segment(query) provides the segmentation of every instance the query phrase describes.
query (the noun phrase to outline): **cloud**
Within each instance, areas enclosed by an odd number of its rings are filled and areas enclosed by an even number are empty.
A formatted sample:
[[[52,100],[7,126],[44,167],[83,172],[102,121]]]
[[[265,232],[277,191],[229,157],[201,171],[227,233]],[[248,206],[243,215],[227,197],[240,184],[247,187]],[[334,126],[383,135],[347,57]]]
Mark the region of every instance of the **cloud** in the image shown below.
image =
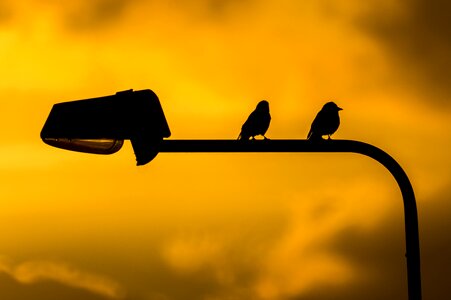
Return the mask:
[[[345,225],[344,219],[351,217],[345,209],[338,209],[331,199],[314,199],[313,203],[296,204],[293,210],[290,225],[268,252],[267,256],[261,263],[260,273],[255,282],[254,289],[260,299],[288,299],[292,297],[298,297],[307,295],[318,287],[345,286],[354,280],[355,270],[349,259],[333,250],[329,244]]]
[[[73,4],[67,6],[65,10],[65,17],[64,19],[67,27],[71,29],[80,30],[90,30],[113,25],[123,16],[129,6],[134,4],[136,1],[124,0],[95,0],[91,1],[80,1],[70,2]]]
[[[419,222],[421,254],[423,290],[424,292],[424,299],[438,299],[443,298],[443,295],[448,295],[449,291],[449,284],[451,281],[451,236],[448,229],[451,228],[451,203],[449,200],[451,197],[451,181],[447,186],[439,190],[432,196],[419,203]]]
[[[312,289],[305,295],[305,299],[314,300],[324,300],[333,298],[338,300],[353,299],[366,299],[370,300],[385,299],[407,299],[407,276],[405,254],[404,220],[401,210],[391,210],[376,228],[363,230],[358,226],[344,226],[327,244],[327,249],[345,260],[351,265],[359,276],[343,285],[330,286],[319,285]],[[451,239],[446,229],[451,227],[451,204],[448,200],[451,194],[451,183],[448,186],[435,194],[417,201],[419,218],[422,290],[424,299],[439,299],[448,294],[448,287],[451,280]]]
[[[407,275],[405,255],[404,223],[401,205],[393,207],[368,224],[360,220],[353,220],[344,207],[337,207],[328,199],[315,199],[315,205],[300,205],[295,207],[291,225],[287,227],[265,247],[259,251],[240,247],[244,242],[222,240],[223,235],[175,238],[164,249],[165,262],[178,274],[190,280],[194,285],[207,282],[210,288],[196,295],[202,299],[295,299],[324,300],[333,298],[338,300],[361,299],[405,299],[407,295]],[[444,229],[451,227],[451,219],[449,215],[451,204],[445,200],[451,193],[451,185],[438,193],[421,200],[419,207],[423,294],[424,298],[438,299],[447,294],[448,283],[451,279],[451,239]],[[245,260],[238,259],[236,255],[250,258],[251,263],[245,264]],[[227,275],[228,280],[220,280],[220,271]],[[178,275],[172,275],[171,279],[177,284]],[[374,209],[367,207],[367,211],[375,213]],[[310,221],[314,221],[316,225],[312,229]],[[235,246],[237,253],[230,251]],[[244,267],[248,269],[247,273],[243,272]],[[382,197],[379,193],[375,198]]]
[[[95,29],[102,29],[113,26],[117,26],[125,15],[132,10],[145,11],[150,18],[154,18],[159,14],[159,18],[174,14],[178,16],[182,16],[194,19],[198,22],[209,21],[220,21],[230,16],[235,12],[248,6],[253,0],[242,1],[236,0],[196,0],[192,1],[180,0],[172,0],[163,2],[130,0],[94,0],[92,1],[72,1],[71,4],[66,4],[62,11],[64,23],[68,29],[76,31],[85,31]],[[186,28],[179,28],[182,30]]]
[[[398,80],[407,84],[409,88],[415,91],[429,95],[429,103],[451,108],[449,98],[451,91],[448,84],[451,77],[451,60],[449,56],[451,49],[451,28],[448,23],[451,18],[451,2],[439,0],[426,1],[422,0],[406,0],[397,2],[398,6],[391,4],[387,6],[376,6],[368,10],[356,19],[357,27],[376,39],[389,57],[393,72],[402,75]]]
[[[124,290],[118,283],[106,277],[77,269],[67,264],[48,261],[28,261],[15,265],[9,263],[4,258],[0,263],[0,273],[4,273],[9,275],[17,281],[23,284],[29,285],[47,281],[56,282],[63,285],[84,290],[111,299],[122,299],[124,296]]]
[[[224,250],[220,240],[204,237],[200,238],[180,238],[172,241],[163,248],[163,257],[170,266],[180,272],[185,273],[190,273],[198,271],[203,268],[217,263]]]
[[[233,298],[244,299],[255,298],[253,291],[248,288],[249,283],[253,280],[257,271],[254,264],[249,264],[244,257],[248,257],[247,249],[232,246],[240,243],[233,238],[229,239],[219,234],[216,236],[209,234],[190,234],[192,235],[174,237],[165,243],[161,250],[161,257],[166,268],[170,270],[171,275],[170,279],[176,288],[174,292],[168,291],[160,291],[165,295],[177,299],[181,298],[175,291],[184,291],[183,298],[195,299],[228,299]],[[254,259],[259,261],[259,255],[255,253]]]
[[[1,1],[3,2],[0,2],[0,26],[8,22],[12,18],[13,14],[12,7],[11,9],[10,3]]]
[[[137,0],[93,0],[89,1],[77,0],[63,3],[54,0],[38,1],[33,0],[29,1],[25,4],[17,1],[9,1],[0,2],[0,25],[5,22],[9,25],[13,24],[16,28],[32,22],[36,24],[36,20],[51,22],[53,18],[57,19],[65,28],[72,30],[78,30],[83,31],[97,29],[102,29],[115,24],[124,16],[128,8],[135,4]],[[13,22],[8,23],[11,19]]]
[[[356,263],[344,253],[336,250],[335,238],[348,229],[350,223],[354,223],[356,227],[361,228],[359,220],[349,221],[354,215],[353,209],[346,209],[338,206],[336,197],[323,199],[312,197],[312,201],[293,204],[286,217],[289,221],[278,229],[276,233],[266,236],[263,243],[255,241],[256,232],[248,234],[234,233],[233,238],[228,238],[222,233],[204,235],[200,234],[186,235],[170,239],[162,249],[162,258],[166,265],[173,271],[172,280],[180,276],[196,284],[202,283],[209,287],[202,295],[208,299],[228,299],[232,298],[243,299],[289,299],[293,297],[310,296],[314,290],[333,287],[339,289],[359,282],[357,275],[364,266]],[[365,228],[372,225],[366,224]],[[374,220],[368,222],[374,224]]]

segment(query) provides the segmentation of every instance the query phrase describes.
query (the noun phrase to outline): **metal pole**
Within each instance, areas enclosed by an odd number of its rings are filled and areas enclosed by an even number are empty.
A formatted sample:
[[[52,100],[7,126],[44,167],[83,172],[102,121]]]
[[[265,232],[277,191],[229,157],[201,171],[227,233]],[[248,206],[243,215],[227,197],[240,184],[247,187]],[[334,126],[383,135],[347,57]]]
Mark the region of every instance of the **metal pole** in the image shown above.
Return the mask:
[[[248,141],[226,140],[163,140],[159,146],[159,152],[176,152],[180,153],[203,152],[222,152],[226,153],[235,152],[279,152],[346,152],[362,154],[372,158],[380,163],[389,170],[397,182],[402,194],[404,205],[405,233],[406,239],[407,276],[408,290],[408,300],[421,300],[422,296],[421,287],[420,254],[417,210],[414,192],[411,184],[406,174],[399,164],[389,155],[378,148],[369,144],[357,141],[347,140],[328,140],[315,142],[307,140],[258,140]]]

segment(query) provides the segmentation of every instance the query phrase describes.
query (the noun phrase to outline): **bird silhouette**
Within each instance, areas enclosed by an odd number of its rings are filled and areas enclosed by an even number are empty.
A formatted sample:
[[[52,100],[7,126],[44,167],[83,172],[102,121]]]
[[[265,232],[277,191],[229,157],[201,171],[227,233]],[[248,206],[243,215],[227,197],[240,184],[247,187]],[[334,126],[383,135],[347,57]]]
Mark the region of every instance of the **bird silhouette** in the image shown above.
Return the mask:
[[[268,129],[270,124],[271,118],[269,110],[269,103],[265,100],[261,100],[258,104],[255,110],[251,113],[246,121],[242,126],[240,135],[238,136],[238,140],[249,140],[250,138],[255,139],[255,136],[259,135],[263,136],[265,140],[267,139],[265,134]]]
[[[322,140],[322,136],[327,135],[329,140],[332,134],[336,132],[340,124],[340,120],[338,112],[343,109],[339,107],[333,102],[327,102],[323,107],[317,115],[312,123],[311,128],[307,136],[307,139],[312,140]]]

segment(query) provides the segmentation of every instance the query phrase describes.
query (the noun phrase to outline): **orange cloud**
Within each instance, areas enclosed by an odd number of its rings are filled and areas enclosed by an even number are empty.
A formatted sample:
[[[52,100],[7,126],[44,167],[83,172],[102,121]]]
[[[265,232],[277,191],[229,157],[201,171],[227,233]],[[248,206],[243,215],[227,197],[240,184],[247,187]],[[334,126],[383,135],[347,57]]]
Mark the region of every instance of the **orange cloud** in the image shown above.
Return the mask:
[[[32,284],[43,281],[54,281],[71,287],[83,289],[96,294],[104,296],[111,299],[120,299],[124,298],[124,290],[122,286],[116,282],[104,276],[80,270],[65,263],[46,261],[26,261],[16,265],[12,265],[5,262],[5,258],[0,263],[0,271],[9,275],[19,282],[25,284]]]

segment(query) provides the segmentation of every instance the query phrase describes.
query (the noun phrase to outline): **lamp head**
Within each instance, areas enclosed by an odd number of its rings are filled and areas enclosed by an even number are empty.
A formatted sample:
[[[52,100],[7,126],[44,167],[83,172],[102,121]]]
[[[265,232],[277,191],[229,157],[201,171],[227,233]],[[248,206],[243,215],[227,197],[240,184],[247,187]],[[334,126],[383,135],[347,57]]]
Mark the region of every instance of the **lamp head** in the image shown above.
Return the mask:
[[[138,165],[143,165],[151,161],[158,153],[159,144],[163,139],[170,136],[170,130],[157,95],[149,89],[137,91],[130,90],[119,92],[114,95],[60,103],[54,105],[41,132],[41,137],[44,142],[52,146],[68,150],[88,153],[103,154],[111,154],[120,150],[125,139],[129,139],[133,147]]]

